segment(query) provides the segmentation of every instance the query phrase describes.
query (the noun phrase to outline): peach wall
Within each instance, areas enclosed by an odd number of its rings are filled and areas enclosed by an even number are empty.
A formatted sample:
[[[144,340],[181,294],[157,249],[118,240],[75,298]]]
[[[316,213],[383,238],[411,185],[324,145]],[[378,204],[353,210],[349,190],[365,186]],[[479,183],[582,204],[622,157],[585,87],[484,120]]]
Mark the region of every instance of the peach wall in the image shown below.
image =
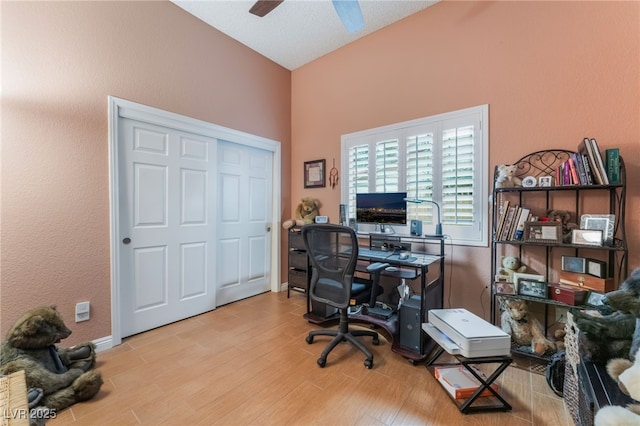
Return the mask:
[[[640,177],[640,2],[459,2],[440,3],[342,48],[294,71],[292,77],[292,204],[305,194],[317,197],[323,202],[323,213],[335,218],[340,200],[340,189],[303,189],[302,166],[303,161],[325,158],[329,165],[334,157],[339,165],[341,135],[352,132],[482,104],[490,104],[490,170],[497,164],[513,162],[527,153],[548,148],[575,149],[584,135],[596,138],[602,148],[619,147],[627,165],[628,200],[627,229],[630,252],[630,267],[640,267],[640,190],[637,185]],[[453,265],[451,277],[447,276],[447,298],[453,306],[463,306],[488,317],[489,292],[485,289],[490,275],[490,249],[454,247],[446,266]]]
[[[43,304],[56,304],[74,332],[68,343],[111,335],[110,290],[108,140],[107,95],[115,96],[282,142],[282,183],[287,189],[290,184],[290,72],[210,27],[169,2],[2,2],[2,83],[1,244],[0,329],[3,334],[26,309]],[[73,324],[75,302],[91,300],[92,320]],[[289,207],[290,197],[283,197],[283,205]]]

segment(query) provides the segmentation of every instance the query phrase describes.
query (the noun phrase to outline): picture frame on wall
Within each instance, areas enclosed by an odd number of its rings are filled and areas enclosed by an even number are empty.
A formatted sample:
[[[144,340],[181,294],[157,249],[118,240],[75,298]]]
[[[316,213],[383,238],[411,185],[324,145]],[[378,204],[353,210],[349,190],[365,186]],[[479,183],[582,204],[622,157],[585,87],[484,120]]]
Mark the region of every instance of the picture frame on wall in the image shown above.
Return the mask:
[[[304,162],[304,188],[320,188],[325,187],[326,183],[325,181],[326,173],[326,162],[325,159],[309,161]]]

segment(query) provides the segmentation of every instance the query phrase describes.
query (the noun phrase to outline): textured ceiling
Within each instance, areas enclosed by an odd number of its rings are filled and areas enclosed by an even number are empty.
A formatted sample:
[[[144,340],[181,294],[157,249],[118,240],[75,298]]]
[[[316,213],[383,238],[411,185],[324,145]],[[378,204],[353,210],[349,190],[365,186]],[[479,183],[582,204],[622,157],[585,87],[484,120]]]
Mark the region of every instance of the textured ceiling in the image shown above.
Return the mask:
[[[284,67],[293,70],[357,39],[432,5],[438,1],[411,0],[407,1],[395,0],[359,0],[365,24],[364,29],[354,34],[348,34],[330,0],[286,0],[263,18],[248,13],[255,0],[224,0],[192,1],[172,0],[173,3],[210,25]]]

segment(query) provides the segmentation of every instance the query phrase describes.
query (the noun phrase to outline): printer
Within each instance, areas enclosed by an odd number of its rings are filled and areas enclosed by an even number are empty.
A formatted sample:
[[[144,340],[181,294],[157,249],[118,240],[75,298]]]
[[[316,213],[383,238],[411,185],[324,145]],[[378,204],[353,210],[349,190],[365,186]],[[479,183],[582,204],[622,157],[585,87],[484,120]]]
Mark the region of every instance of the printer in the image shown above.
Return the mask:
[[[444,349],[451,354],[459,354],[467,358],[475,358],[510,355],[511,347],[511,336],[504,331],[465,309],[459,308],[455,309],[432,309],[428,311],[428,322],[421,327]]]

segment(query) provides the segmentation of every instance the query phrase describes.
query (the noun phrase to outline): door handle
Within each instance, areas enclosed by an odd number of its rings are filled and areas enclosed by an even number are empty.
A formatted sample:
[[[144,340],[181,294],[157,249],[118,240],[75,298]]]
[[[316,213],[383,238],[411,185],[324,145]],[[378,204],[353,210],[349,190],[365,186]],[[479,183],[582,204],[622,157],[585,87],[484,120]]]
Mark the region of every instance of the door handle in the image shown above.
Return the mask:
[[[131,241],[132,240],[128,237],[126,237],[122,240],[123,244],[128,245]]]
[[[267,226],[266,231],[266,232],[270,232],[271,230],[271,226]]]

